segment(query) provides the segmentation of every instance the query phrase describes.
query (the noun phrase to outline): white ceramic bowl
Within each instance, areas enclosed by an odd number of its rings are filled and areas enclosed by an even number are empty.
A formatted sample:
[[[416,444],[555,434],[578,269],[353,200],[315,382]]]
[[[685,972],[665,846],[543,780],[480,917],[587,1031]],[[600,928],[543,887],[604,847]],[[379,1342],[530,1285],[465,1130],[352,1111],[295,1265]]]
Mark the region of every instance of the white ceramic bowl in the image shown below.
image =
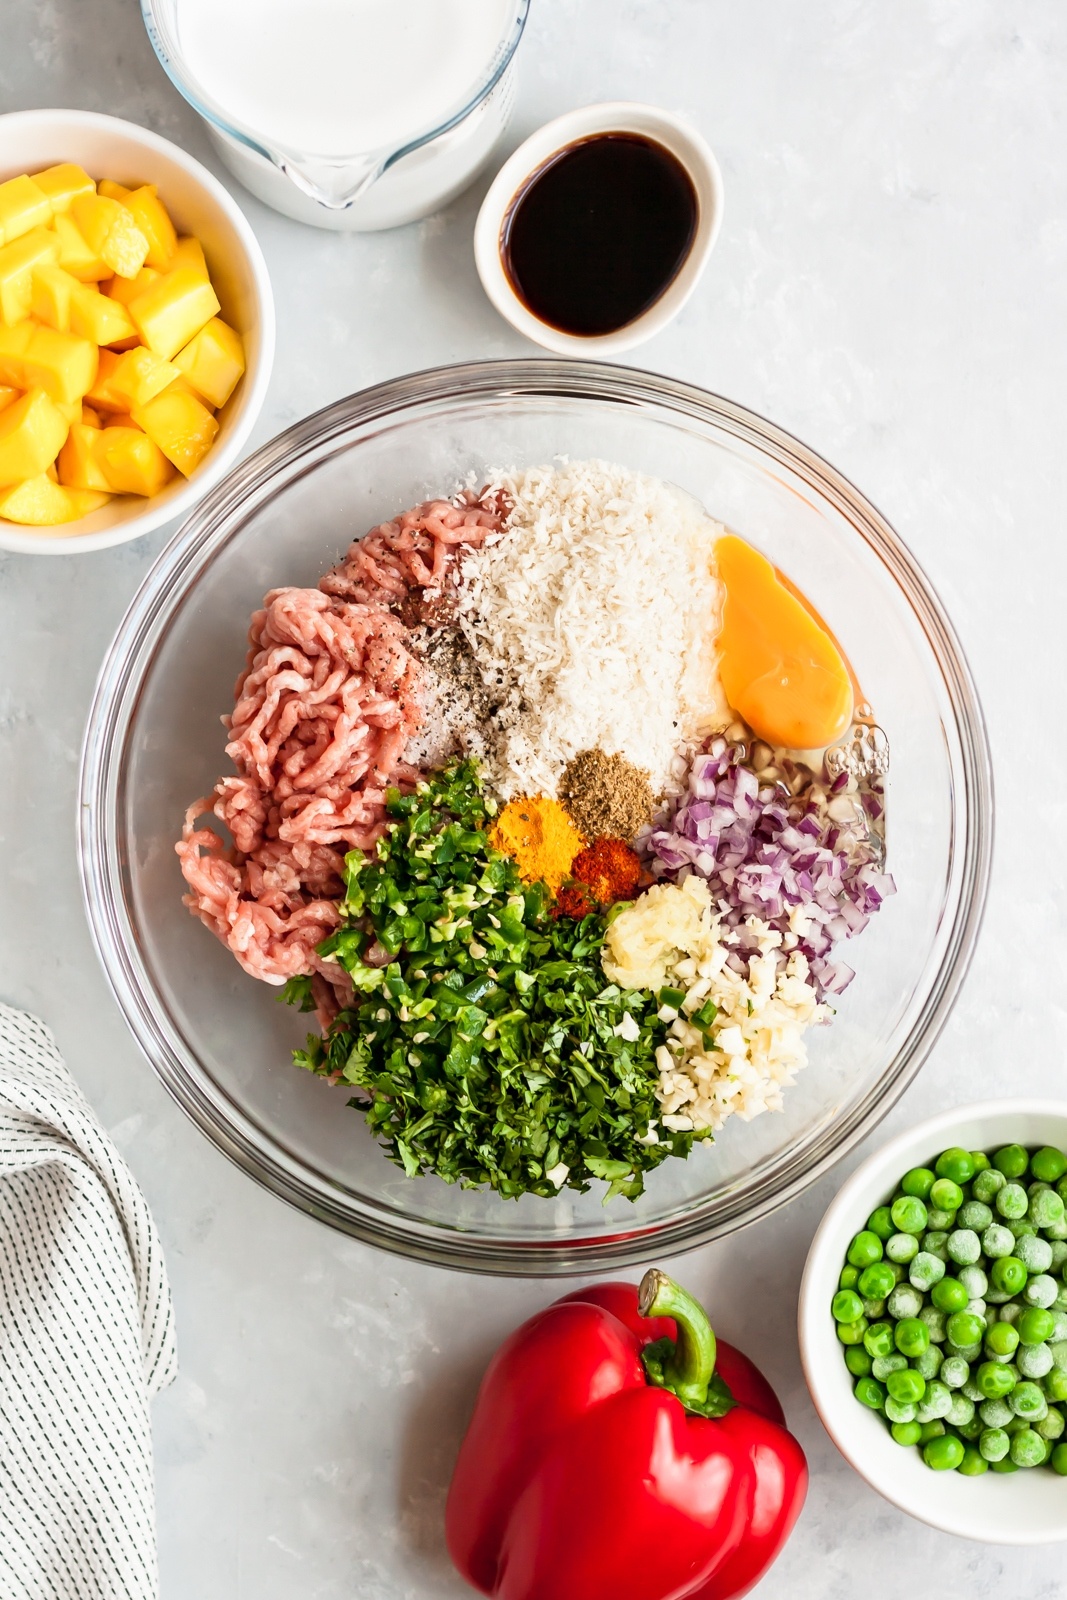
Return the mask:
[[[82,166],[97,180],[107,177],[127,185],[136,181],[154,183],[180,234],[193,233],[201,239],[225,319],[244,336],[247,370],[233,396],[219,414],[220,430],[212,449],[189,479],[178,478],[151,500],[121,495],[87,518],[52,529],[27,529],[0,519],[0,548],[22,553],[59,555],[101,550],[136,538],[185,514],[236,464],[261,409],[273,364],[275,329],[273,297],[264,257],[246,218],[222,185],[203,167],[175,145],[134,124],[108,116],[74,110],[34,110],[0,115],[0,180],[69,160]]]
[[[988,1151],[1015,1141],[1030,1147],[1045,1144],[1067,1149],[1067,1101],[1007,1099],[954,1108],[896,1137],[865,1161],[842,1187],[824,1217],[811,1245],[801,1285],[798,1322],[801,1355],[807,1382],[821,1420],[845,1458],[885,1498],[921,1521],[958,1536],[998,1544],[1033,1545],[1067,1540],[1067,1480],[1045,1469],[970,1477],[927,1469],[916,1450],[896,1445],[881,1419],[856,1402],[829,1308],[850,1241],[874,1209],[892,1194],[901,1176],[914,1165],[929,1165],[942,1150],[954,1146]]]
[[[557,354],[598,359],[613,356],[645,342],[669,323],[689,300],[704,270],[718,235],[723,211],[723,184],[716,158],[703,137],[683,118],[659,108],[631,102],[607,102],[571,111],[540,128],[519,147],[500,170],[479,210],[474,239],[476,265],[486,294],[503,317],[528,338]],[[501,253],[501,233],[513,202],[528,180],[554,155],[579,140],[607,132],[639,134],[664,146],[685,166],[697,191],[698,225],[689,253],[673,282],[645,313],[620,329],[603,335],[585,336],[569,334],[544,323],[529,310],[515,292],[505,270]]]

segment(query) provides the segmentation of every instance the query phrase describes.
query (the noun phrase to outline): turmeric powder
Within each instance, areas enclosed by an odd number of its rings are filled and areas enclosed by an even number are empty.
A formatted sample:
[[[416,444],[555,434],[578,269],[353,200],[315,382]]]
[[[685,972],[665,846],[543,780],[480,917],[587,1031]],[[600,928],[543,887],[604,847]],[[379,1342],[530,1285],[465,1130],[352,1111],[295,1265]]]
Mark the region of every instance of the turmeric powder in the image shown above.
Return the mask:
[[[495,848],[512,857],[524,882],[544,881],[553,895],[557,894],[575,858],[586,843],[562,806],[553,799],[541,795],[517,799],[508,803],[497,818],[490,835],[490,842]]]

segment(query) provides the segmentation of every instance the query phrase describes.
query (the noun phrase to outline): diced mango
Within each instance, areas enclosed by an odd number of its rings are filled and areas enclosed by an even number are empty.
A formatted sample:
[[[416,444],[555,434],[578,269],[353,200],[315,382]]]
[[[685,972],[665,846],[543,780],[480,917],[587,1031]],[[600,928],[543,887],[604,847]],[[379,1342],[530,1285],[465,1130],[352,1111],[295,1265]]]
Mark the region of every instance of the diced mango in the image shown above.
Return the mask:
[[[72,218],[92,251],[110,266],[113,273],[126,278],[134,278],[145,262],[149,249],[148,241],[124,204],[99,194],[76,196],[71,207]]]
[[[219,428],[217,420],[194,396],[166,391],[143,406],[133,408],[131,415],[174,465],[188,478],[213,444]]]
[[[71,302],[74,291],[84,287],[79,281],[54,262],[44,262],[33,268],[30,311],[32,315],[39,321],[59,331],[69,331],[71,324]]]
[[[191,396],[201,403],[205,403],[197,391],[192,387],[184,376],[179,374],[167,387],[164,393],[169,394],[179,394]]]
[[[46,262],[55,262],[58,251],[54,233],[43,228],[36,228],[0,249],[0,321],[10,327],[29,316],[32,301],[33,269]]]
[[[100,428],[81,423],[74,423],[58,456],[59,483],[71,488],[110,492],[112,487],[98,458],[97,448],[102,432]]]
[[[209,272],[201,242],[194,236],[184,236],[177,239],[169,269],[173,271],[180,267],[187,267],[193,269],[204,279],[209,281]]]
[[[93,385],[97,374],[99,353],[97,347],[89,340],[71,333],[65,333],[37,326],[31,338],[28,354],[27,374],[31,383],[37,383],[58,402],[79,402]]]
[[[109,280],[102,288],[110,297],[127,306],[136,297],[161,276],[160,272],[145,265],[133,280],[129,280],[116,276]]]
[[[131,299],[152,281],[159,277],[159,273],[145,266],[135,279],[129,280],[115,276],[100,285],[101,291],[107,295],[109,299],[125,307]],[[140,337],[130,319],[133,332],[124,339],[111,341],[111,348],[121,352],[140,345]]]
[[[40,389],[34,389],[0,412],[0,484],[6,485],[39,475],[54,461],[67,436],[68,422],[47,394]]]
[[[35,228],[48,226],[52,220],[53,212],[47,196],[29,176],[22,175],[0,183],[0,243],[8,244]]]
[[[19,322],[12,328],[0,328],[0,384],[11,384],[12,389],[29,389],[26,379],[26,355],[34,334],[35,322]]]
[[[175,355],[174,362],[197,393],[214,408],[225,405],[245,370],[243,343],[239,334],[216,316],[205,325],[189,344]]]
[[[11,328],[0,328],[0,382],[7,382],[25,390],[37,387],[45,390],[53,400],[64,404],[80,399],[92,387],[97,374],[98,350],[90,341],[27,320]]]
[[[227,402],[246,369],[241,335],[219,318],[220,306],[199,239],[178,234],[154,184],[127,187],[108,178],[98,184],[79,164],[63,163],[0,183],[0,517],[42,527],[83,517],[116,493],[154,495],[179,471],[191,475],[214,442],[220,427],[212,411]]]
[[[83,284],[55,264],[48,263],[34,269],[31,305],[32,314],[40,321],[59,331],[70,331],[99,345],[110,345],[130,340],[137,344],[136,330],[124,306],[99,292],[91,285]]]
[[[112,277],[113,270],[87,243],[70,215],[60,214],[55,217],[54,229],[58,245],[58,264],[81,282],[94,282]]]
[[[121,355],[108,376],[108,390],[129,409],[144,405],[169,386],[179,375],[177,367],[143,347],[139,346]]]
[[[170,268],[177,244],[176,231],[154,185],[145,185],[124,197],[123,202],[148,241],[149,247],[146,263],[148,267],[163,271]]]
[[[163,358],[170,361],[220,309],[219,301],[210,283],[193,268],[181,266],[163,275],[130,303],[128,309],[146,345]]]
[[[32,386],[27,381],[26,358],[35,325],[28,319],[12,327],[0,326],[0,383],[24,390]]]
[[[103,346],[136,337],[136,330],[126,308],[88,285],[78,284],[72,296],[70,312],[70,331]]]
[[[98,434],[93,448],[95,458],[114,492],[151,496],[159,492],[175,475],[174,467],[158,446],[144,431],[124,427],[109,427]]]
[[[77,520],[104,505],[110,498],[108,494],[67,488],[56,483],[45,473],[0,492],[0,517],[20,524],[36,526],[52,526]]]
[[[92,178],[78,165],[64,162],[33,175],[33,181],[48,198],[53,216],[68,212],[74,198],[81,194],[95,193],[96,186]]]
[[[98,370],[95,381],[85,398],[92,407],[105,412],[123,411],[129,403],[117,395],[110,387],[110,381],[120,357],[119,353],[106,350],[100,350]]]

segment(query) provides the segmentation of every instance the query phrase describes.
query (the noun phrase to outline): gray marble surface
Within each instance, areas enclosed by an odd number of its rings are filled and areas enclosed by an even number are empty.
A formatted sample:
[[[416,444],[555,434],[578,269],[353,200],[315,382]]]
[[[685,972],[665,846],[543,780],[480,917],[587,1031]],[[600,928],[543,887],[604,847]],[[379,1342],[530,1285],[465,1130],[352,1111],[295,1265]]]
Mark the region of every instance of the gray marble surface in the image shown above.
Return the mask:
[[[954,614],[983,694],[997,763],[999,847],[986,929],[962,1001],[932,1058],[882,1131],[903,1127],[947,1103],[1019,1088],[1056,1092],[1064,1080],[1067,869],[1055,846],[1064,816],[1064,341],[1067,325],[1067,10],[1059,0],[747,0],[534,0],[512,141],[571,105],[609,97],[650,98],[691,115],[716,147],[727,185],[726,221],[708,275],[680,320],[637,354],[636,362],[701,383],[764,412],[820,450],[869,493],[915,551]],[[442,1550],[441,1513],[449,1466],[480,1370],[498,1338],[552,1294],[537,1282],[477,1281],[381,1257],[285,1208],[218,1156],[170,1102],[128,1036],[89,946],[76,869],[72,814],[82,724],[100,657],[125,605],[163,542],[163,535],[101,555],[59,560],[0,555],[0,994],[42,1014],[149,1195],[167,1251],[178,1311],[182,1376],[156,1405],[160,1541],[165,1600],[457,1600],[465,1592]],[[720,1332],[748,1349],[777,1386],[813,1466],[810,1498],[792,1543],[757,1592],[761,1600],[1067,1595],[1062,1547],[1029,1552],[966,1544],[911,1522],[875,1495],[845,1464],[821,1429],[803,1387],[794,1332],[794,1299],[809,1237],[856,1151],[837,1170],[778,1216],[677,1264],[716,1309]],[[279,311],[278,363],[254,444],[339,395],[407,370],[467,357],[531,353],[485,302],[474,272],[470,233],[484,181],[439,217],[390,234],[343,238],[298,227],[238,194],[269,259]],[[0,110],[67,105],[113,112],[155,128],[219,170],[199,124],[155,63],[133,0],[0,0]]]

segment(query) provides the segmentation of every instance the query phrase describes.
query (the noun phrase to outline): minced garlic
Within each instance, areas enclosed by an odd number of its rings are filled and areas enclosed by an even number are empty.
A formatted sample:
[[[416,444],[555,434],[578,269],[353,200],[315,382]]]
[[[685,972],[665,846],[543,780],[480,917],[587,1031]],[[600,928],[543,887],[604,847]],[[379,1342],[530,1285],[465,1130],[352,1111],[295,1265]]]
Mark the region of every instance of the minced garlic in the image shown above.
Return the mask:
[[[667,1038],[657,1051],[657,1097],[663,1108],[662,1125],[672,1130],[717,1129],[735,1112],[745,1121],[765,1110],[781,1110],[782,1092],[808,1060],[803,1036],[808,1026],[827,1019],[828,1008],[819,1004],[803,953],[782,951],[782,934],[753,916],[743,926],[746,973],[735,972],[727,958],[742,945],[742,930],[721,927],[705,880],[692,875],[679,884],[657,884],[621,913],[608,929],[602,961],[607,978],[623,987],[657,991],[666,986],[685,991],[682,1007],[667,1019]]]

